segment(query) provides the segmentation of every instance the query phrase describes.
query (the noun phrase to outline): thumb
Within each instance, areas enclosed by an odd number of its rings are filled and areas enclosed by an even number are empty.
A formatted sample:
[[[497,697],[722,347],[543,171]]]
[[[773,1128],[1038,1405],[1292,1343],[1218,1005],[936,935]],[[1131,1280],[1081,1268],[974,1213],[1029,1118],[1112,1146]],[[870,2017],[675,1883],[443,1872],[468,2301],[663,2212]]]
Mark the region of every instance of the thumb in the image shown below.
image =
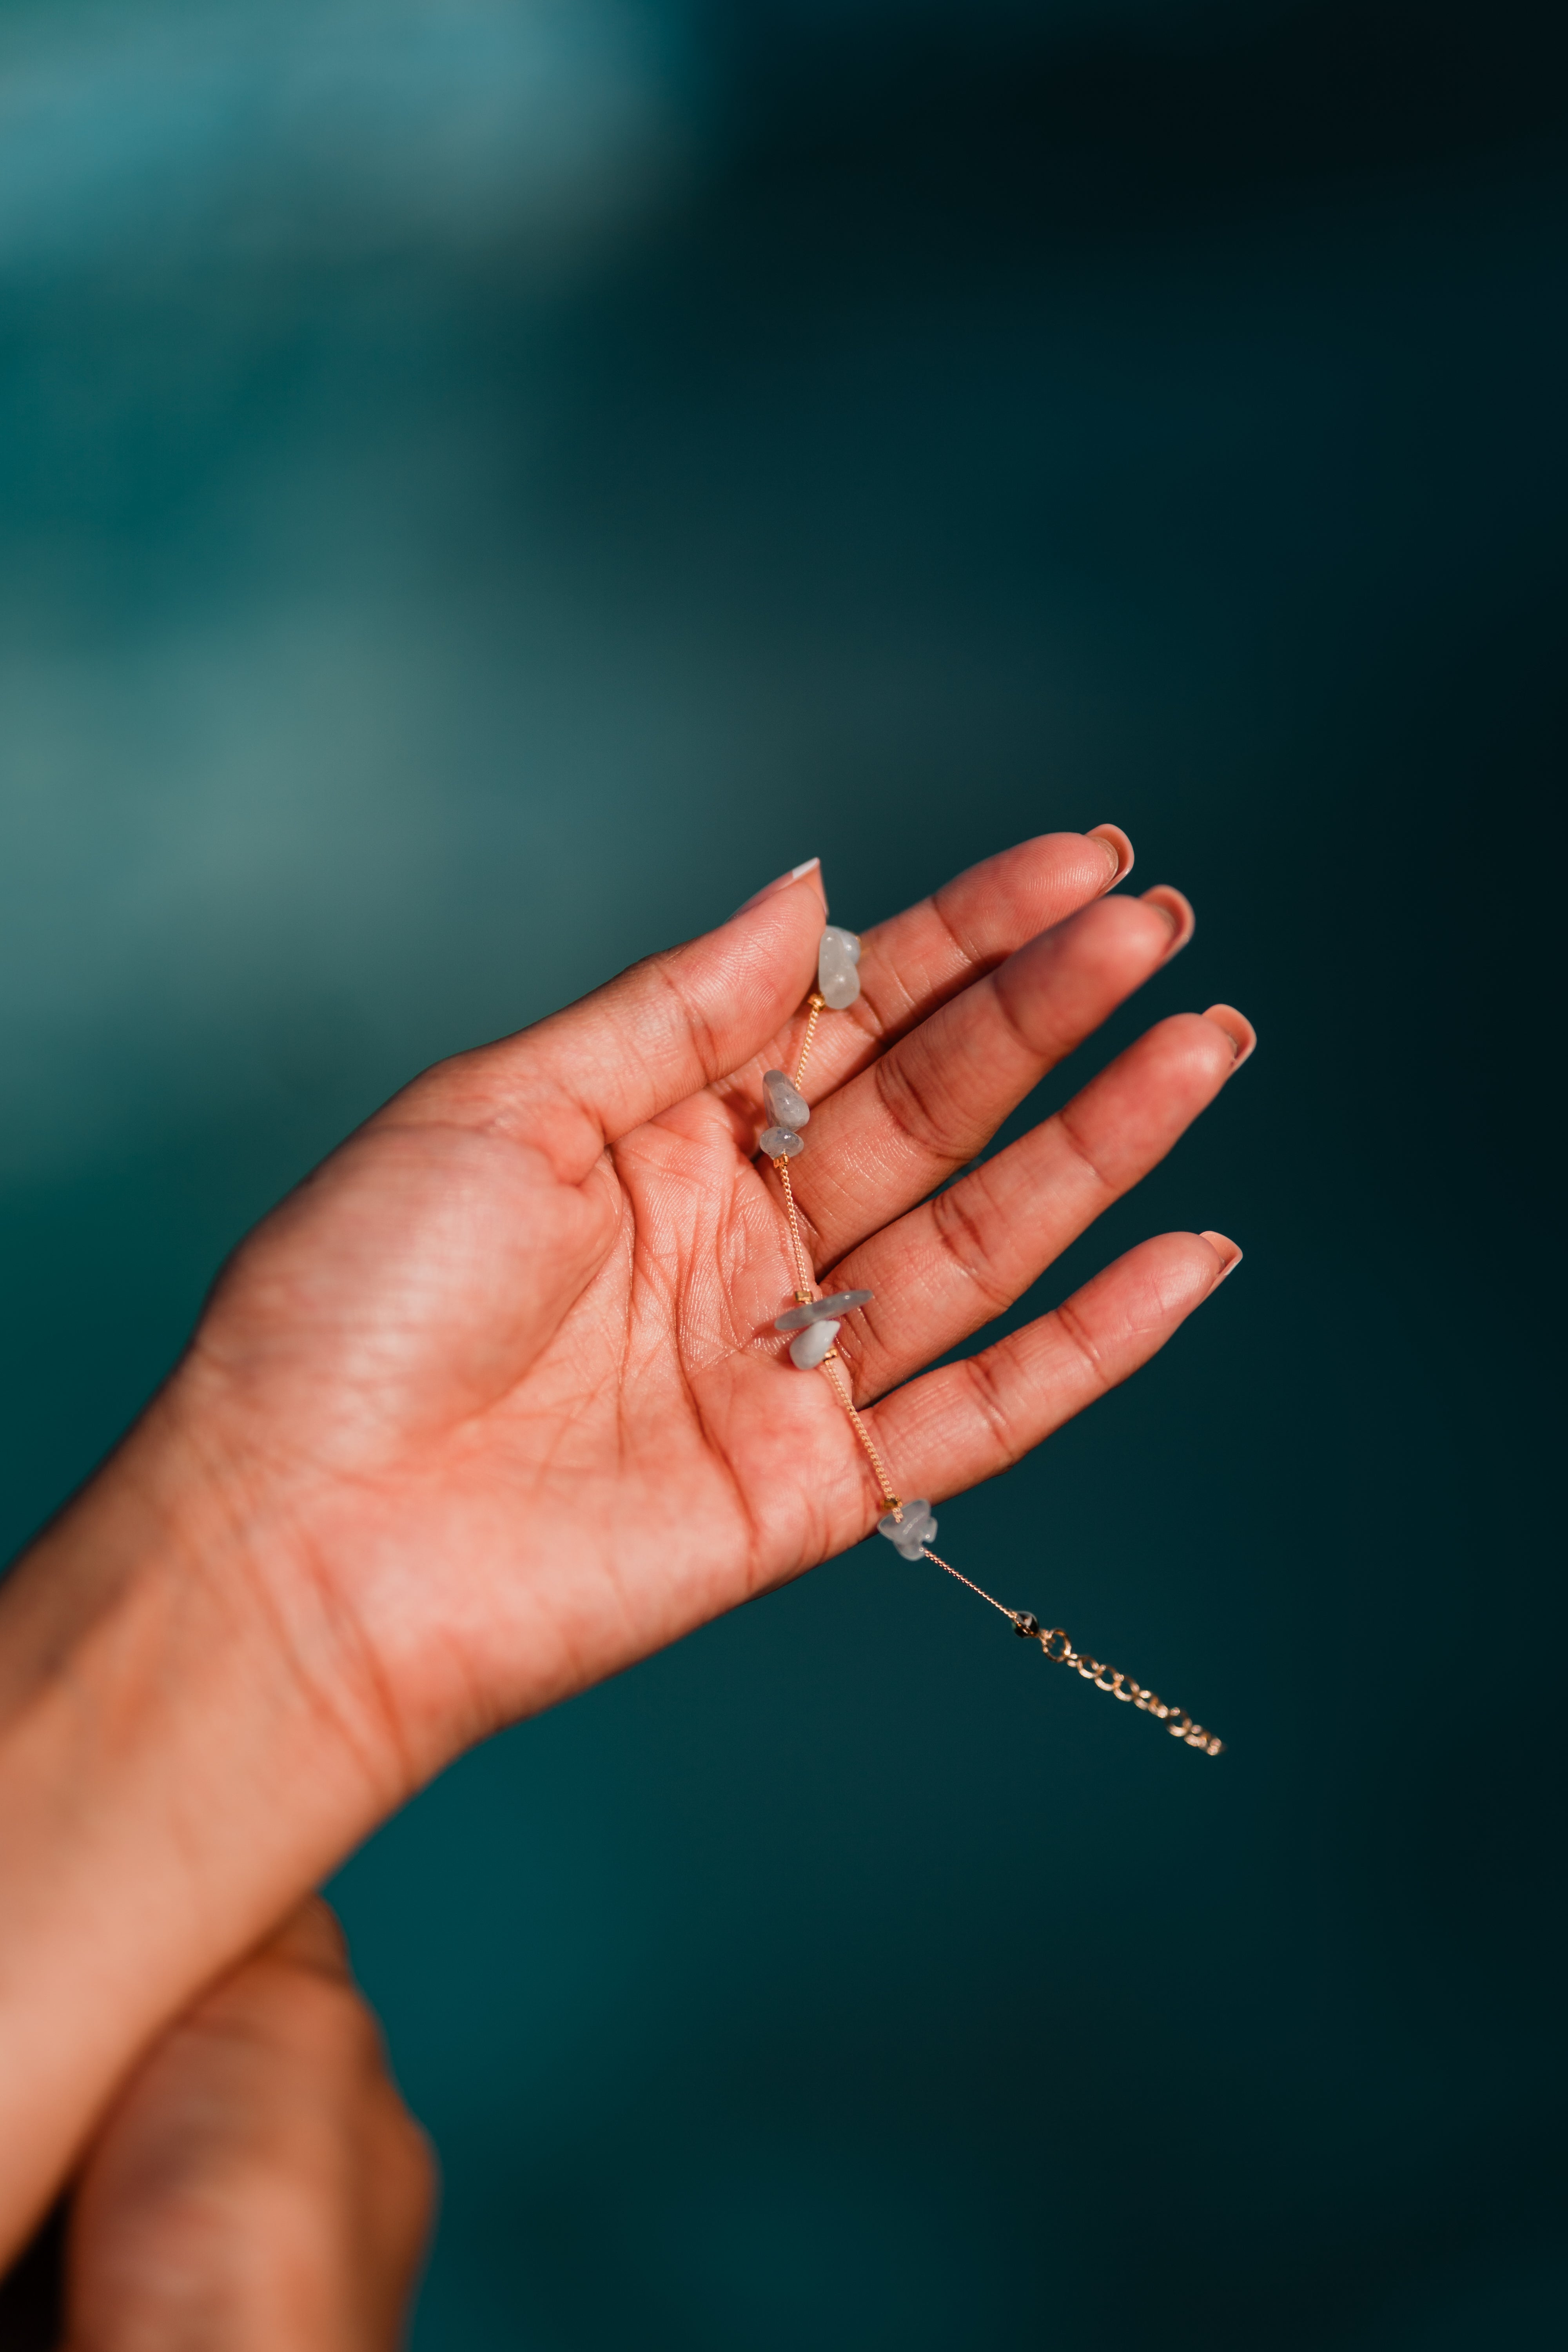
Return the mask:
[[[511,1097],[521,1118],[548,1101],[553,1114],[551,1154],[563,1180],[579,1181],[609,1142],[752,1060],[799,1005],[813,982],[826,909],[819,863],[814,859],[772,884],[716,929],[639,962],[578,1003],[481,1055],[486,1093]],[[559,1115],[563,1108],[577,1115],[562,1129]]]

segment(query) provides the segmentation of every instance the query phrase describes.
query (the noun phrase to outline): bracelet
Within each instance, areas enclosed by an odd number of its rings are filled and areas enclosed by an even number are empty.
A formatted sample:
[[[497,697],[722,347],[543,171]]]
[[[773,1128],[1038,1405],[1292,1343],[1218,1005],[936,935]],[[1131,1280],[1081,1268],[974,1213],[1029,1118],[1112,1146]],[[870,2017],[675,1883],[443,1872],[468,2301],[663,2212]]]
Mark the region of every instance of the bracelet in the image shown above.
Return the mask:
[[[847,1009],[859,996],[860,940],[840,926],[828,925],[823,932],[818,959],[818,985],[807,1000],[805,1026],[793,1077],[777,1068],[764,1074],[763,1083],[768,1124],[760,1138],[760,1150],[772,1160],[781,1186],[797,1283],[794,1306],[775,1318],[774,1330],[790,1336],[789,1354],[796,1368],[823,1372],[867,1456],[887,1507],[877,1528],[905,1560],[929,1559],[1010,1620],[1018,1637],[1038,1642],[1045,1657],[1075,1669],[1081,1677],[1162,1723],[1172,1737],[1212,1757],[1222,1753],[1224,1743],[1190,1716],[1125,1674],[1076,1650],[1063,1629],[1042,1629],[1032,1612],[1010,1610],[929,1549],[938,1524],[928,1499],[903,1500],[893,1487],[886,1464],[852,1399],[835,1345],[845,1316],[871,1300],[872,1292],[854,1289],[820,1297],[804,1241],[791,1182],[790,1161],[805,1149],[803,1131],[812,1115],[800,1088],[823,1011]]]

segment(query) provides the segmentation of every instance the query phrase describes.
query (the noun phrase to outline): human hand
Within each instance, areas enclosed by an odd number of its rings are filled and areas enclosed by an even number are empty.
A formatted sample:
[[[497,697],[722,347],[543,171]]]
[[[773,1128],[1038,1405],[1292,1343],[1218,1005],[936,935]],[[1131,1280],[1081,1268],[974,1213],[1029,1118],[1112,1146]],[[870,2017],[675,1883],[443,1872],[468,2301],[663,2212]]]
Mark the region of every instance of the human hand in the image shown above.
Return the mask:
[[[755,1160],[763,1068],[793,1065],[825,913],[816,877],[787,877],[710,935],[644,962],[558,1016],[427,1072],[349,1140],[251,1235],[223,1276],[184,1364],[110,1462],[25,1559],[0,1601],[0,2256],[36,2220],[133,2055],[414,1788],[474,1738],[581,1687],[863,1538],[883,1504],[830,1384],[793,1368],[771,1326],[796,1287],[775,1175]],[[1129,1252],[1054,1311],[962,1364],[920,1371],[1012,1302],[1099,1213],[1159,1160],[1252,1048],[1250,1024],[1225,1006],[1163,1020],[1031,1134],[939,1192],[1031,1087],[1185,941],[1192,912],[1174,890],[1107,898],[1131,851],[1110,827],[1026,842],[865,935],[859,1002],[820,1023],[806,1086],[815,1111],[792,1177],[819,1281],[877,1293],[839,1338],[840,1362],[900,1493],[939,1500],[1004,1468],[1155,1351],[1240,1255],[1222,1235],[1169,1234]]]
[[[794,1062],[824,913],[817,873],[779,886],[709,937],[651,960],[551,1021],[429,1071],[341,1149],[244,1245],[205,1317],[177,1395],[263,1502],[248,1547],[301,1655],[338,1652],[332,1695],[368,1747],[390,1738],[408,1780],[499,1722],[551,1703],[863,1538],[884,1506],[826,1383],[795,1370],[771,1325],[795,1289],[776,1178],[756,1157],[762,1070]],[[901,1385],[1016,1298],[1103,1207],[1156,1162],[1231,1073],[1252,1032],[1227,1009],[1164,1020],[1033,1135],[930,1201],[1041,1076],[1185,941],[1193,918],[1174,891],[1106,899],[1124,857],[1109,833],[1030,841],[865,935],[859,1002],[820,1023],[806,1087],[815,1113],[792,1179],[822,1286],[876,1291],[838,1345],[855,1394],[902,1492],[941,1497],[998,1472],[1153,1352],[1235,1261],[1226,1240],[1173,1234],[1133,1251],[1049,1316],[970,1361]]]
[[[388,2352],[403,2340],[404,2319],[429,2228],[435,2175],[427,2146],[390,2078],[376,2021],[351,1979],[342,1935],[327,1905],[313,1896],[249,1960],[206,1993],[142,2059],[106,2116],[75,2186],[67,2244],[65,2343],[73,2352]]]

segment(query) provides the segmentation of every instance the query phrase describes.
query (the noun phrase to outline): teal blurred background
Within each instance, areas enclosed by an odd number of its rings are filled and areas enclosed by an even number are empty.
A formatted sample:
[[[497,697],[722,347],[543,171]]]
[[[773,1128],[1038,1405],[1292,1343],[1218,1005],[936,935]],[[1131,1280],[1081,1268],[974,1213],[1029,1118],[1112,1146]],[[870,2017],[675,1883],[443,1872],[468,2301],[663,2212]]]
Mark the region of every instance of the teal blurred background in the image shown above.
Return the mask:
[[[334,1889],[408,2095],[440,2146],[446,2210],[414,2336],[418,2352],[1003,2352],[1144,2347],[1462,2352],[1544,2340],[1563,2309],[1561,1935],[1551,1860],[1562,1748],[1557,1104],[1567,368],[1563,16],[1534,0],[6,0],[0,17],[0,1155],[7,1550],[85,1475],[173,1361],[224,1253],[280,1192],[398,1082],[443,1051],[519,1025],[820,852],[837,919],[859,928],[1016,836],[1113,819],[1198,908],[1196,941],[1080,1064],[1167,1010],[1229,998],[1257,1020],[1260,1053],[1196,1134],[1025,1303],[1034,1313],[1144,1232],[1217,1224],[1247,1264],[1156,1364],[1003,1482],[942,1512],[954,1559],[1217,1724],[1230,1752],[1200,1760],[1014,1643],[958,1589],[862,1550],[467,1759],[347,1864]]]

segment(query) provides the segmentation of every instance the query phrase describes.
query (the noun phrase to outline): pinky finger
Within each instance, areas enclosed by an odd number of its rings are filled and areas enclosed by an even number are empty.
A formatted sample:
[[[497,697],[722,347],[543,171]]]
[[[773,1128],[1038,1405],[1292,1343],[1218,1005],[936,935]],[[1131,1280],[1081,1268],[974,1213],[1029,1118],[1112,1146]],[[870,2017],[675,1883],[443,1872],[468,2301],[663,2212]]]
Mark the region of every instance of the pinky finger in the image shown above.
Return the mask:
[[[1240,1249],[1221,1234],[1168,1234],[1143,1243],[1098,1275],[1062,1306],[973,1357],[927,1374],[890,1394],[869,1417],[901,1494],[942,1499],[1005,1470],[1101,1394],[1123,1381],[1160,1349],[1190,1313],[1208,1297],[1240,1259]]]

